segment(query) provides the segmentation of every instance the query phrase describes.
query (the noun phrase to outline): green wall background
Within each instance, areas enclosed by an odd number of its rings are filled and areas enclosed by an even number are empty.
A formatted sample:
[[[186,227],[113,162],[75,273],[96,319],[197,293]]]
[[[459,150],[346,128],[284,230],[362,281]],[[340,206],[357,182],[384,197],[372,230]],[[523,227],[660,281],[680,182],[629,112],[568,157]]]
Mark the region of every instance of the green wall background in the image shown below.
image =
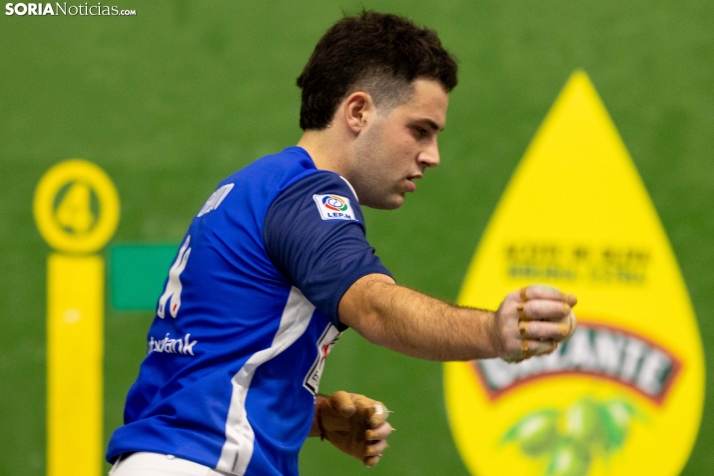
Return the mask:
[[[298,137],[299,92],[294,82],[321,34],[345,12],[356,13],[362,6],[406,15],[437,30],[446,46],[460,59],[460,84],[452,94],[447,128],[440,138],[443,165],[429,173],[402,209],[392,212],[367,211],[369,239],[400,282],[443,299],[454,300],[479,238],[511,174],[571,71],[585,68],[603,98],[643,178],[671,240],[697,312],[710,370],[714,368],[709,345],[714,337],[714,245],[714,133],[714,4],[708,0],[677,1],[441,1],[203,2],[126,0],[116,5],[137,10],[136,17],[21,17],[0,15],[0,420],[0,475],[44,474],[45,466],[45,264],[48,251],[32,220],[31,199],[43,171],[65,158],[85,158],[102,166],[114,179],[122,200],[122,219],[114,243],[178,243],[192,217],[220,179],[262,155],[295,143]],[[321,390],[349,389],[380,398],[394,410],[392,421],[397,430],[375,474],[402,475],[466,474],[449,433],[442,395],[441,364],[407,358],[369,344],[352,332],[345,335],[329,359]],[[106,309],[105,438],[121,423],[123,401],[145,350],[145,335],[152,316],[147,312],[118,312]],[[361,466],[325,443],[310,440],[303,451],[300,468],[308,475],[364,474]],[[714,467],[711,374],[699,439],[683,475],[704,475]]]

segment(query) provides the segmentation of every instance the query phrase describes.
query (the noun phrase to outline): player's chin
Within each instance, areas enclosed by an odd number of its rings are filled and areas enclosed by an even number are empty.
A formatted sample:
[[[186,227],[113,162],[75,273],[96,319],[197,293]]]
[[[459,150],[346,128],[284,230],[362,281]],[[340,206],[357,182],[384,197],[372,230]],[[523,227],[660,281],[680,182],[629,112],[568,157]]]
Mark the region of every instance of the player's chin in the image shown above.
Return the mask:
[[[386,193],[382,193],[369,195],[365,194],[360,201],[361,204],[375,209],[388,210],[393,210],[399,208],[404,204],[406,191],[395,191],[397,190]]]
[[[389,210],[397,209],[403,205],[405,200],[405,193],[400,193],[402,194],[395,194],[395,196],[391,197],[384,208],[384,209]]]

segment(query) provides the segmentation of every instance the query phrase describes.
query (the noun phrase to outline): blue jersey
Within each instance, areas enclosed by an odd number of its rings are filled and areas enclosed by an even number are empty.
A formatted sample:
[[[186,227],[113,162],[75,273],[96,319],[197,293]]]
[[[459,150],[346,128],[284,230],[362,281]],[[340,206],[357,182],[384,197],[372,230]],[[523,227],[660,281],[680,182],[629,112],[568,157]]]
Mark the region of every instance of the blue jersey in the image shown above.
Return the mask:
[[[360,277],[373,273],[388,273],[366,240],[363,216],[356,195],[348,182],[335,173],[316,169],[306,150],[293,146],[278,154],[264,157],[224,180],[194,218],[171,267],[148,336],[148,349],[137,380],[128,393],[123,425],[113,433],[106,457],[111,462],[124,453],[143,451],[170,454],[236,475],[296,475],[298,452],[312,425],[315,397],[327,354],[344,327],[339,321],[337,310],[342,295]]]

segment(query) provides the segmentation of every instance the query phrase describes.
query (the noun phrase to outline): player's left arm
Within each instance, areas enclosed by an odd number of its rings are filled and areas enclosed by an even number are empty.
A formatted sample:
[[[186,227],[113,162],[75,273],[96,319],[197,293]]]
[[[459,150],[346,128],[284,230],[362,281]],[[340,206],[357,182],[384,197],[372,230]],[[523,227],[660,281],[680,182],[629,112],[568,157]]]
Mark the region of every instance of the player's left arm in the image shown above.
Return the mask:
[[[578,299],[549,286],[534,285],[509,293],[496,312],[453,305],[396,284],[391,277],[378,273],[360,278],[349,288],[340,301],[339,310],[341,322],[354,329],[371,342],[414,357],[440,361],[485,359],[499,357],[508,361],[518,361],[532,356],[550,353],[562,342],[570,337],[575,330],[575,317],[572,310]]]
[[[316,400],[315,413],[312,427],[308,436],[313,437],[320,436],[323,440],[327,440],[343,452],[357,458],[367,466],[371,467],[377,464],[381,458],[383,452],[388,446],[386,439],[393,430],[390,424],[386,421],[388,416],[387,408],[380,402],[361,395],[339,391],[330,396],[318,395]]]

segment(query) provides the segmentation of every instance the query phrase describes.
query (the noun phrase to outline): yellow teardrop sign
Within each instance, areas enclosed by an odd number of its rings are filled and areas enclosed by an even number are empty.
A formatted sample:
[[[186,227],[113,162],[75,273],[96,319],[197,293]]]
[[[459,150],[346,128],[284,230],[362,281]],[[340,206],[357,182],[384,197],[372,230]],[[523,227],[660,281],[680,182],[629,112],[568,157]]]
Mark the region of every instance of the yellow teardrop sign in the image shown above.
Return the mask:
[[[486,476],[510,474],[562,476],[592,475],[679,475],[695,441],[702,413],[705,377],[702,345],[693,309],[674,255],[652,203],[614,125],[586,74],[578,71],[569,80],[520,163],[487,228],[468,271],[459,299],[459,304],[495,309],[507,293],[531,283],[546,283],[576,295],[579,326],[574,336],[551,355],[533,358],[515,365],[496,360],[445,363],[445,394],[450,424],[460,453],[471,473]]]

